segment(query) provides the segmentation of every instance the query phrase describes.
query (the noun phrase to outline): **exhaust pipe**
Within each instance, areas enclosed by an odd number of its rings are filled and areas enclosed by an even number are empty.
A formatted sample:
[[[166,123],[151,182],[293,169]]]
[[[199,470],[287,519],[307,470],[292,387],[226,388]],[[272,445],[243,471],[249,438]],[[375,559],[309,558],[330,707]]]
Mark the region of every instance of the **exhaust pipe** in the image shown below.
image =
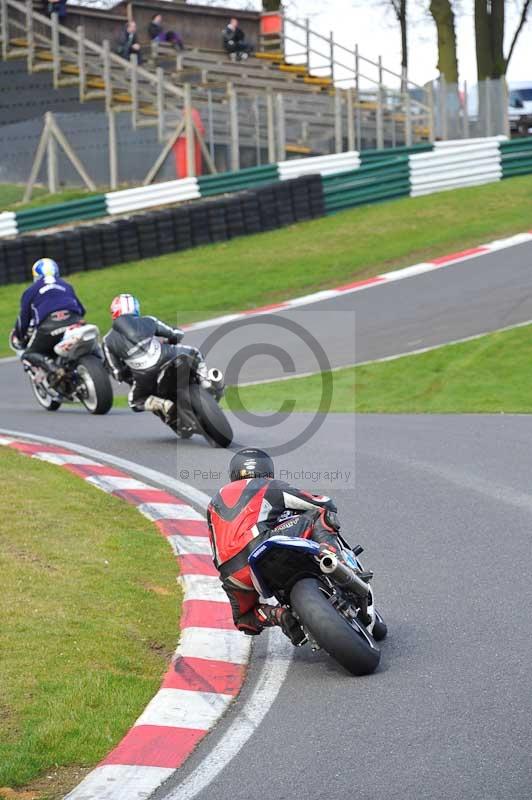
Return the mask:
[[[327,553],[320,558],[319,563],[321,571],[328,576],[342,588],[352,592],[362,597],[367,597],[369,593],[369,585],[364,581],[348,566],[339,560],[335,554],[331,553]]]

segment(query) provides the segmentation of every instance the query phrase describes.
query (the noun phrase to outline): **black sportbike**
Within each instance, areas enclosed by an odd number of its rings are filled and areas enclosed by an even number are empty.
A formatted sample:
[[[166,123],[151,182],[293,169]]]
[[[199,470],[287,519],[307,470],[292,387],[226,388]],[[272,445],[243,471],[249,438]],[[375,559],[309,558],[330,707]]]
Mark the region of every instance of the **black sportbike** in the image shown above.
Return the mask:
[[[157,379],[157,388],[155,394],[159,397],[170,400],[175,404],[175,410],[169,418],[157,410],[153,412],[182,439],[188,439],[194,434],[202,434],[211,445],[226,448],[232,443],[233,433],[231,426],[219,404],[224,392],[224,384],[223,373],[217,368],[208,369],[203,361],[199,362],[196,356],[185,353],[179,353],[162,367]]]
[[[10,337],[10,347],[18,353],[36,399],[40,406],[48,411],[57,411],[63,403],[80,403],[92,414],[106,414],[113,406],[113,392],[108,373],[104,365],[103,354],[99,344],[99,331],[97,326],[81,322],[67,327],[62,338],[54,347],[54,356],[44,359],[44,366],[32,362],[30,355],[24,358],[24,348],[12,331]]]
[[[298,620],[306,637],[301,644],[310,643],[313,650],[323,649],[353,675],[371,674],[379,665],[380,651],[376,643],[387,635],[387,627],[375,606],[371,581],[373,573],[364,570],[358,558],[363,549],[359,546],[350,549],[339,537],[339,555],[311,540],[281,535],[274,535],[254,549],[248,560],[256,590],[265,598],[273,597],[282,605],[289,607]]]

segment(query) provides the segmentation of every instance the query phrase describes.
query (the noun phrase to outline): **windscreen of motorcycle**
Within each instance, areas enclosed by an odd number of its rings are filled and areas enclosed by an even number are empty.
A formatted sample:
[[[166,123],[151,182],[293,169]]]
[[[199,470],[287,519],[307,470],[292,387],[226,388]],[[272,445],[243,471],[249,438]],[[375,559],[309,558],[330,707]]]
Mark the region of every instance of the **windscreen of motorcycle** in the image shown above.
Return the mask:
[[[160,360],[162,351],[161,342],[156,338],[150,338],[142,341],[128,351],[128,356],[124,361],[130,369],[140,371],[146,370],[154,367]]]

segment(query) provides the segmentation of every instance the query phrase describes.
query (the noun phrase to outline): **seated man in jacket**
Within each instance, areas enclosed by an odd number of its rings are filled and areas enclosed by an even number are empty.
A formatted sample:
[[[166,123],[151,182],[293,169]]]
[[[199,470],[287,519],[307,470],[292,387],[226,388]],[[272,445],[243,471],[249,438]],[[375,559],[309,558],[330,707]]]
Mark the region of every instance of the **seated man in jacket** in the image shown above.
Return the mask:
[[[16,350],[25,348],[23,359],[45,370],[49,378],[56,371],[55,366],[48,359],[54,356],[54,346],[62,339],[67,327],[80,321],[85,313],[85,309],[71,285],[60,278],[60,272],[57,263],[49,258],[42,258],[35,262],[32,268],[33,284],[24,291],[20,303],[20,312],[11,335],[12,343]],[[28,340],[28,334],[31,329],[31,334]]]
[[[229,468],[230,481],[212,499],[208,507],[207,516],[214,563],[220,574],[222,585],[230,600],[235,626],[245,634],[258,635],[264,628],[279,625],[295,645],[301,644],[306,637],[290,609],[262,603],[253,585],[248,560],[249,555],[264,539],[277,534],[311,539],[336,551],[340,526],[337,519],[336,506],[332,499],[302,491],[274,478],[274,465],[269,455],[260,449],[248,448],[238,451],[232,458]]]
[[[181,345],[177,348],[172,346],[179,343],[184,335],[182,329],[172,327],[152,316],[140,316],[140,302],[130,294],[121,294],[113,299],[110,309],[113,321],[112,328],[103,338],[103,348],[106,361],[115,379],[129,383],[131,387],[128,397],[129,407],[135,412],[150,411],[155,412],[167,420],[175,416],[175,404],[170,400],[159,397],[155,394],[158,376],[162,368],[176,357],[178,352],[192,356],[198,365],[203,359],[197,348]]]
[[[133,19],[127,22],[127,23],[119,39],[117,53],[126,60],[130,60],[130,56],[133,54],[137,54],[138,63],[141,64],[143,59],[142,60],[141,46],[138,40],[136,23]]]
[[[240,27],[236,18],[232,18],[223,31],[223,43],[225,51],[233,58],[237,60],[247,59],[252,50],[252,46],[245,41],[245,35],[243,31]]]

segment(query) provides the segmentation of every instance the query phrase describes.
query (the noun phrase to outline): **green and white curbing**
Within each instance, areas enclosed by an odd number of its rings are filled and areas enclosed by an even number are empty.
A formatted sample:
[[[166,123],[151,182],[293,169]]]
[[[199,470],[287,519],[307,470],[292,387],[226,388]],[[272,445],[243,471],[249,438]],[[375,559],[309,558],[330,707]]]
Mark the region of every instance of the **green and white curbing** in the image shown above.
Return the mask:
[[[532,173],[532,137],[510,141],[502,137],[485,138],[431,143],[383,150],[351,151],[325,156],[299,158],[233,172],[187,178],[101,194],[62,204],[42,206],[17,212],[0,212],[0,238],[61,225],[69,222],[127,213],[160,206],[240,191],[316,173],[322,175],[326,213],[397,197],[428,195],[436,192],[497,181],[512,176]]]

